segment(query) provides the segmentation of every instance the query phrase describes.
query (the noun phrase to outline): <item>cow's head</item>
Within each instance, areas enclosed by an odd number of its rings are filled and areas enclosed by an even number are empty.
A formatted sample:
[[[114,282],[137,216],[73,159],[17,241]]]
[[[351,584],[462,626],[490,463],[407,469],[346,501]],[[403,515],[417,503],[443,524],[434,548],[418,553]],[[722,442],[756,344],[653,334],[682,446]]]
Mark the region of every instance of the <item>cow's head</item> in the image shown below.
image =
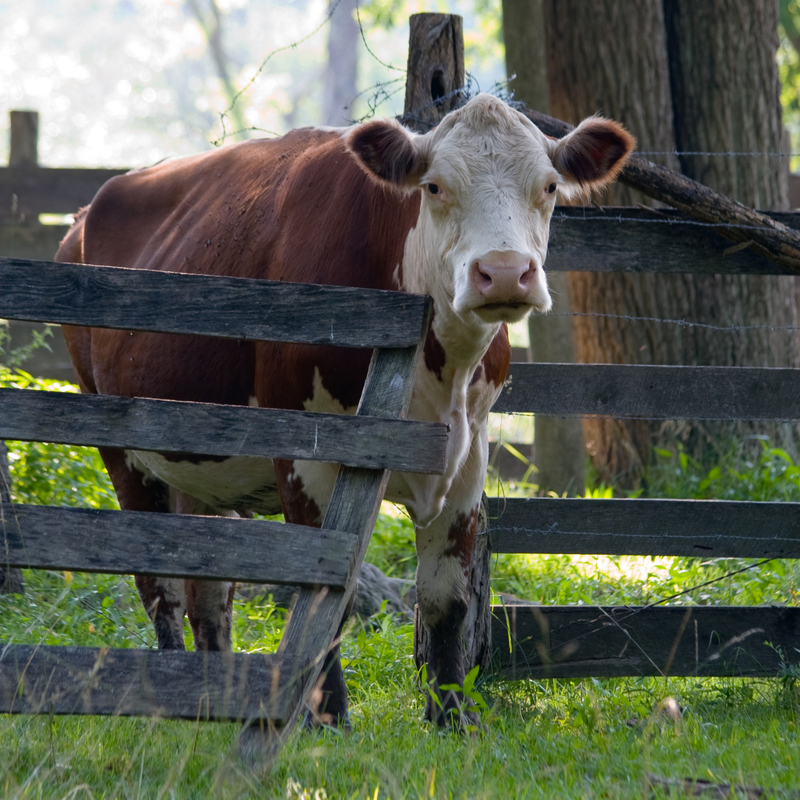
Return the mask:
[[[347,137],[348,145],[366,169],[385,183],[422,194],[418,231],[422,274],[406,279],[408,290],[431,293],[437,303],[448,302],[459,317],[490,323],[520,321],[530,310],[547,311],[552,307],[543,268],[546,255],[550,220],[558,194],[567,199],[606,185],[619,173],[636,142],[619,124],[597,117],[589,118],[561,140],[550,139],[520,113],[490,95],[480,95],[450,115],[426,135],[415,135],[393,121],[373,121],[354,127]]]

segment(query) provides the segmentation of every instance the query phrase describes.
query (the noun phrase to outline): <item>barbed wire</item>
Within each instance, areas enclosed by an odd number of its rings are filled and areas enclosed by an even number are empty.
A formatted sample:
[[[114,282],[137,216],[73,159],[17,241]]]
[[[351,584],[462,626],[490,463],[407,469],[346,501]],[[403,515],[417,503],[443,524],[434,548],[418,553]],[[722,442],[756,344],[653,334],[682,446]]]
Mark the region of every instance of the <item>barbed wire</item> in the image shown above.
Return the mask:
[[[743,422],[768,423],[776,425],[785,424],[791,425],[800,421],[800,416],[796,417],[782,418],[743,417],[727,415],[713,416],[708,415],[678,416],[669,416],[665,415],[655,416],[614,413],[582,413],[502,411],[493,410],[491,413],[525,418],[544,417],[564,419],[610,419],[630,421],[659,422],[680,422],[688,419],[695,420],[705,420],[723,422]]]
[[[644,156],[686,156],[709,157],[772,157],[779,158],[800,157],[800,153],[791,152],[787,153],[780,151],[776,152],[748,151],[683,151],[679,150],[661,151],[636,150],[636,154]]]
[[[218,114],[222,128],[221,136],[211,141],[211,145],[218,146],[223,144],[228,136],[236,135],[232,132],[228,133],[225,128],[225,121],[244,93],[251,88],[266,66],[277,54],[296,48],[316,35],[329,21],[342,0],[332,0],[326,11],[322,22],[307,35],[287,45],[272,50],[263,60],[252,76],[238,92],[232,98],[227,108]],[[250,128],[244,130],[261,130],[258,128]]]
[[[605,222],[668,225],[672,226],[683,225],[716,229],[722,228],[742,230],[771,230],[765,226],[730,223],[711,223],[667,216],[650,218],[627,217],[621,214],[608,214],[601,216],[573,216],[556,211],[550,221],[565,222],[579,222],[583,223],[596,222]],[[652,209],[653,213],[666,213],[658,209]],[[605,207],[599,206],[599,210],[605,210]]]
[[[780,331],[792,333],[800,332],[800,326],[756,325],[743,325],[735,324],[724,326],[707,323],[693,322],[682,319],[660,318],[656,317],[616,314],[612,314],[601,312],[561,312],[553,314],[546,314],[544,318],[567,317],[593,317],[638,322],[651,322],[674,325],[689,328],[699,328],[723,332],[733,333],[752,330]]]
[[[406,76],[407,70],[389,64],[380,59],[373,51],[370,47],[367,41],[363,26],[361,21],[360,10],[360,3],[356,0],[355,6],[357,21],[362,41],[369,55],[378,63],[391,70],[399,72]]]

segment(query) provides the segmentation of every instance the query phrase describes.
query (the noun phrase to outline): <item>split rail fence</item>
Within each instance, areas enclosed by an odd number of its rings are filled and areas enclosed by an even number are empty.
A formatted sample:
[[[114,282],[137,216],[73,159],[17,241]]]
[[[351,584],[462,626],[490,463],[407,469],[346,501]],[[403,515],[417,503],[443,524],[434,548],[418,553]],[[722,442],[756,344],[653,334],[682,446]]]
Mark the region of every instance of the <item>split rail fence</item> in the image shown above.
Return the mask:
[[[722,607],[673,605],[662,607],[537,606],[518,605],[492,608],[492,641],[499,673],[511,677],[587,677],[651,675],[694,676],[776,676],[785,665],[800,663],[800,607]],[[800,502],[775,502],[621,499],[489,498],[489,528],[492,552],[662,556],[698,556],[704,558],[800,558]],[[503,392],[493,410],[499,412],[657,419],[800,420],[800,369],[763,368],[513,363]],[[645,224],[654,219],[652,212],[631,208],[558,208],[552,221],[547,270],[729,274],[793,274],[747,249],[722,256],[731,243],[709,229],[694,225],[688,215],[662,209],[674,221],[670,224]],[[800,213],[769,213],[790,227],[800,229]]]
[[[509,677],[564,677],[650,675],[775,676],[785,664],[780,657],[800,661],[800,609],[791,607],[552,607],[519,605],[492,608],[492,643],[497,671]],[[800,558],[800,504],[744,501],[517,499],[489,499],[490,543],[494,553],[562,553],[760,558]],[[627,366],[513,363],[509,381],[494,411],[620,417],[800,420],[800,370],[780,369]],[[642,209],[559,208],[553,218],[547,270],[786,274],[779,266],[746,249],[723,255],[730,242],[678,212],[670,212],[671,224],[643,224],[653,216]],[[46,170],[35,167],[35,159],[0,171],[0,254],[48,259],[66,228],[38,225],[39,213],[67,213],[86,203],[110,173],[105,170]],[[772,213],[773,218],[800,230],[800,213]],[[51,513],[29,509],[25,515]],[[0,408],[4,423],[10,412]],[[133,564],[115,571],[133,571]],[[220,530],[230,521],[218,520]],[[188,517],[187,526],[199,524]]]
[[[356,416],[129,398],[0,389],[0,438],[171,452],[316,460],[341,463],[330,505],[320,529],[268,521],[181,515],[1,504],[2,566],[294,584],[301,587],[277,655],[64,647],[0,643],[0,712],[13,713],[147,715],[191,719],[268,720],[286,734],[298,717],[304,697],[318,675],[352,592],[376,519],[390,470],[441,473],[445,468],[447,434],[445,425],[404,420],[432,308],[430,298],[399,293],[0,258],[0,317],[89,326],[375,349]]]

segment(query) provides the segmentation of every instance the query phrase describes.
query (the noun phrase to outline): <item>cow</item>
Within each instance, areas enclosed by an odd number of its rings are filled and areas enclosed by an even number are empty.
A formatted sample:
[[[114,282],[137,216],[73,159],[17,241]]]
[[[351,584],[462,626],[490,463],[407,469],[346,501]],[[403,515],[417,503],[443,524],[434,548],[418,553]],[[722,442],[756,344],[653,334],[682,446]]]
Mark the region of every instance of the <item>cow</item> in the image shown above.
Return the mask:
[[[470,563],[488,459],[487,417],[505,381],[510,352],[506,325],[552,307],[544,271],[550,221],[557,197],[574,198],[606,185],[621,171],[635,143],[624,127],[599,117],[590,117],[559,141],[546,136],[522,114],[493,96],[479,94],[430,131],[419,136],[392,120],[371,120],[347,129],[303,128],[276,139],[253,140],[166,162],[110,179],[79,215],[58,250],[57,261],[155,270],[394,290],[431,295],[434,311],[414,385],[409,418],[448,424],[447,466],[444,475],[391,474],[385,498],[405,506],[416,528],[418,610],[431,642],[427,673],[439,700],[429,699],[425,716],[442,727],[475,720],[457,691],[437,689],[444,684],[464,685],[465,667],[461,641]],[[283,343],[257,343],[153,333],[71,327],[64,331],[82,392],[338,413],[355,412],[368,366],[369,352]],[[302,461],[187,456],[105,448],[100,451],[123,509],[200,514],[284,513],[287,522],[320,525],[332,491],[337,465]],[[168,579],[139,575],[134,580],[162,648],[184,649],[183,618],[188,615],[197,649],[230,649],[233,586],[230,582]],[[347,693],[336,648],[326,658],[321,689],[325,717],[332,725],[347,725]]]

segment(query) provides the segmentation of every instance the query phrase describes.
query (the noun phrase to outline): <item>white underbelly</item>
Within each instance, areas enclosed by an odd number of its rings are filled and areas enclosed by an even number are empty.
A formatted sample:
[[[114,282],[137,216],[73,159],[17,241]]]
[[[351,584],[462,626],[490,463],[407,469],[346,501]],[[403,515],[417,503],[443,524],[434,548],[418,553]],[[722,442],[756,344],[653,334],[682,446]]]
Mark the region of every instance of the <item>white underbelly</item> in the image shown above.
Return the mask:
[[[248,509],[264,514],[275,514],[281,511],[274,466],[271,459],[241,456],[230,457],[224,460],[172,460],[157,452],[145,451],[126,451],[126,455],[149,477],[154,477],[178,490],[198,499],[216,509]]]

